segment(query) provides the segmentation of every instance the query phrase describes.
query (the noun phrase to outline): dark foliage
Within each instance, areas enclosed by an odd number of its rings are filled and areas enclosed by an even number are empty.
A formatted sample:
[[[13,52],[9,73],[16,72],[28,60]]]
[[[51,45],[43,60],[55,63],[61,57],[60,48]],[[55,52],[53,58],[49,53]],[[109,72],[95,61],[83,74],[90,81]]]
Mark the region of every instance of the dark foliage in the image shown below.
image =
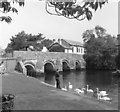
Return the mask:
[[[86,54],[84,56],[85,62],[86,60],[86,65],[87,69],[99,69],[101,70],[116,69],[116,64],[115,60],[117,55],[117,51],[116,44],[117,40],[116,38],[112,36],[107,34],[104,29],[105,28],[99,27],[94,27],[100,30],[98,34],[98,30],[95,30],[95,32],[91,31],[93,30],[88,30],[83,33],[83,38],[85,43],[84,45],[86,49]],[[95,35],[96,33],[96,37]]]
[[[47,0],[49,1],[46,1],[46,11],[50,14],[54,15],[63,16],[69,19],[76,19],[80,21],[86,19],[87,17],[87,20],[91,20],[93,15],[92,12],[92,11],[96,11],[99,7],[101,9],[104,4],[108,2],[108,0],[83,0],[83,2],[82,3],[78,2],[77,4],[77,0],[69,0],[69,2],[63,2],[64,0],[59,1],[59,2],[55,0],[51,1]],[[54,9],[55,13],[49,11],[50,8]]]
[[[14,50],[20,50],[27,51],[25,50],[29,49],[33,51],[41,51],[43,47],[43,46],[48,47],[52,42],[52,40],[46,39],[44,39],[46,38],[42,36],[44,35],[40,33],[37,35],[27,34],[23,31],[21,32],[14,36],[13,35],[11,39],[10,37],[10,41],[12,42],[10,42],[5,50],[7,51],[5,52],[10,52]]]
[[[13,7],[10,5],[16,3],[19,4],[19,6],[24,6],[24,0],[10,0],[12,1],[5,0],[1,0],[0,3],[0,12],[4,13],[5,14],[9,12],[18,13],[18,10],[14,7]],[[12,20],[13,19],[9,16],[0,16],[0,21],[6,21],[4,22],[10,23]]]
[[[95,11],[99,8],[101,9],[104,4],[108,2],[108,0],[84,0],[81,5],[80,3],[78,4],[75,2],[78,0],[71,0],[71,1],[69,0],[69,2],[62,0],[58,2],[58,1],[47,0],[45,5],[46,11],[50,14],[54,15],[63,16],[69,19],[76,19],[80,21],[86,19],[87,17],[87,20],[91,20],[93,15],[92,13],[94,13],[91,11]],[[12,1],[5,0],[1,0],[0,3],[0,12],[5,13],[5,14],[9,12],[18,13],[18,10],[10,5],[16,3],[20,5],[18,6],[24,6],[25,4],[24,0],[10,0]],[[0,21],[4,21],[8,23],[10,23],[12,20],[12,18],[8,16],[1,16],[0,19]],[[55,13],[50,12],[49,9],[49,8],[53,8],[55,12]]]

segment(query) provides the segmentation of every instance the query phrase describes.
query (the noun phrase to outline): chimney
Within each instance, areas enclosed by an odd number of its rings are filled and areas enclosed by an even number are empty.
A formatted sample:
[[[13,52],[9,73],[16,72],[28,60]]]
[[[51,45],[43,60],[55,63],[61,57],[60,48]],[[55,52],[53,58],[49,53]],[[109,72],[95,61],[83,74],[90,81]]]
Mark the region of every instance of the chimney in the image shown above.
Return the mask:
[[[53,39],[53,43],[55,43],[55,39]]]
[[[58,39],[58,42],[61,46],[61,39]]]

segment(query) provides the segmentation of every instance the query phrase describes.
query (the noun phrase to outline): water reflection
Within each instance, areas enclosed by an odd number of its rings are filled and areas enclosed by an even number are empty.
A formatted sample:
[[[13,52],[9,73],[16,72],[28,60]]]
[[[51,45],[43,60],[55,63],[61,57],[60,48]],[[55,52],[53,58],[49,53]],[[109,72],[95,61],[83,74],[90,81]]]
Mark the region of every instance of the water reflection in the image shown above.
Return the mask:
[[[90,85],[95,88],[98,87],[101,89],[102,89],[111,85],[112,81],[112,76],[110,72],[103,71],[105,72],[101,71],[96,71],[92,72],[94,71],[88,71],[90,72],[86,72],[86,82]]]
[[[44,78],[44,82],[49,84],[54,85],[55,83],[55,74],[53,73],[45,73],[44,76],[45,74]]]
[[[70,83],[72,84],[74,88],[82,87],[88,84],[93,90],[94,88],[99,87],[101,89],[110,89],[112,86],[112,88],[118,85],[117,81],[112,81],[115,79],[111,76],[113,75],[109,72],[98,71],[100,72],[96,71],[97,72],[89,71],[90,72],[86,71],[88,72],[84,71],[81,71],[77,72],[64,72],[60,73],[60,77],[61,85],[64,86],[68,84],[68,82],[72,82]],[[55,85],[55,74],[53,73],[47,73],[45,74],[44,75],[44,80],[45,82],[53,85],[54,83]]]
[[[117,104],[118,98],[118,80],[117,80],[113,77],[111,72],[103,71],[80,71],[78,72],[64,72],[60,73],[60,77],[61,87],[63,87],[68,86],[68,82],[70,82],[73,86],[73,88],[76,88],[83,87],[88,84],[90,87],[90,88],[94,90],[97,86],[100,90],[104,90],[107,91],[112,98],[115,99],[115,100]],[[50,84],[53,85],[55,84],[55,74],[53,73],[46,73],[48,74],[44,74],[44,80],[45,82]],[[41,81],[41,78],[40,79]]]
[[[73,86],[73,88],[77,88],[82,87],[86,84],[85,76],[86,78],[85,72],[71,72],[67,73],[62,73],[63,77],[64,86],[65,85],[67,85],[69,81],[70,83],[71,81],[71,83]]]

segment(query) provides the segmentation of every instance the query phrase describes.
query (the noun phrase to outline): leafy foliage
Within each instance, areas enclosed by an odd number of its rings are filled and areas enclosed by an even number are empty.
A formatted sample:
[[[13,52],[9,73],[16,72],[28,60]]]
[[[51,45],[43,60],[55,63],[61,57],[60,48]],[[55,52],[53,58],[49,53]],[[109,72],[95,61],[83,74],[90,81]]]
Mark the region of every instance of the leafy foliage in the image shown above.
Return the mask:
[[[119,55],[117,55],[115,60],[116,62],[117,68],[120,69],[120,50],[118,54]]]
[[[116,60],[117,68],[120,69],[120,34],[118,34],[117,39],[118,41],[117,46],[118,54],[117,52]]]
[[[44,45],[47,49],[53,42],[53,41],[49,39],[45,39],[41,42],[43,46]]]
[[[4,22],[10,23],[12,20],[13,19],[9,16],[1,16],[0,19],[2,21],[6,21]]]
[[[80,21],[85,19],[86,18],[88,19],[86,20],[91,20],[93,15],[92,13],[93,9],[95,11],[99,8],[101,9],[104,4],[108,2],[108,0],[83,0],[82,4],[77,4],[76,1],[78,0],[72,0],[68,2],[67,2],[63,0],[59,1],[59,2],[55,0],[46,0],[46,7],[45,7],[47,12],[50,14],[54,15],[63,16],[69,19],[76,19]],[[0,12],[5,13],[5,14],[11,11],[11,12],[16,13],[18,13],[18,10],[10,5],[16,3],[20,5],[18,6],[24,6],[25,4],[24,0],[1,0],[0,3]],[[1,16],[0,19],[0,21],[4,21],[8,23],[10,23],[12,21],[11,17],[7,16]],[[48,8],[53,8],[55,11],[55,13],[50,12]]]
[[[86,19],[87,17],[87,20],[91,20],[93,15],[92,12],[92,11],[96,11],[99,7],[101,9],[104,4],[108,2],[108,0],[82,0],[84,1],[80,4],[81,3],[77,4],[77,2],[76,4],[77,0],[71,0],[71,1],[69,0],[69,2],[63,2],[64,0],[59,1],[59,2],[55,0],[47,0],[46,3],[46,11],[50,14],[54,15],[63,16],[69,19],[76,19],[80,21]],[[50,8],[54,8],[55,12],[55,13],[50,12],[49,10]]]
[[[117,40],[115,37],[108,34],[107,34],[105,29],[101,27],[96,26],[93,30],[86,30],[83,34],[83,39],[85,43],[84,45],[86,49],[86,55],[85,53],[84,58],[86,61],[87,69],[105,69],[103,70],[110,69],[115,69],[116,67],[115,59],[117,55],[117,50],[116,46]],[[98,29],[100,30],[97,29],[96,31],[96,28],[100,28]],[[98,32],[99,30],[99,33]]]
[[[95,28],[90,30],[86,30],[82,35],[82,37],[85,43],[86,42],[88,41],[92,38],[107,38],[105,37],[110,35],[106,34],[106,30],[102,27],[98,25],[96,26],[95,27]]]
[[[29,48],[32,50],[41,51],[43,47],[43,46],[48,47],[48,44],[49,46],[52,42],[52,40],[46,39],[44,39],[46,38],[42,36],[44,35],[40,33],[37,35],[27,34],[23,31],[17,34],[18,35],[12,36],[13,37],[9,40],[11,41],[8,45],[6,49],[6,52],[14,50],[27,50]],[[32,47],[32,48],[29,47],[33,46]]]
[[[24,6],[24,0],[10,0],[12,1],[8,0],[1,0],[0,3],[0,12],[4,13],[5,14],[9,12],[18,13],[18,10],[10,5],[13,3],[18,3],[20,7],[21,6]],[[12,18],[8,16],[1,16],[0,19],[0,21],[4,21],[8,23],[10,23],[12,20]]]

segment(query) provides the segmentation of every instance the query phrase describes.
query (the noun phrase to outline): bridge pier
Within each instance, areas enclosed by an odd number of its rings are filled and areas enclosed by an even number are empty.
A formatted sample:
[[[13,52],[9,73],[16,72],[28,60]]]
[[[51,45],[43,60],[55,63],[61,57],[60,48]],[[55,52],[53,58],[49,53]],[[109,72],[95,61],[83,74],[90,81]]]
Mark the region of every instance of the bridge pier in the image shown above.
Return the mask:
[[[16,63],[15,70],[16,70],[24,74],[25,75],[27,75],[27,69],[24,64],[20,58],[18,58]]]

